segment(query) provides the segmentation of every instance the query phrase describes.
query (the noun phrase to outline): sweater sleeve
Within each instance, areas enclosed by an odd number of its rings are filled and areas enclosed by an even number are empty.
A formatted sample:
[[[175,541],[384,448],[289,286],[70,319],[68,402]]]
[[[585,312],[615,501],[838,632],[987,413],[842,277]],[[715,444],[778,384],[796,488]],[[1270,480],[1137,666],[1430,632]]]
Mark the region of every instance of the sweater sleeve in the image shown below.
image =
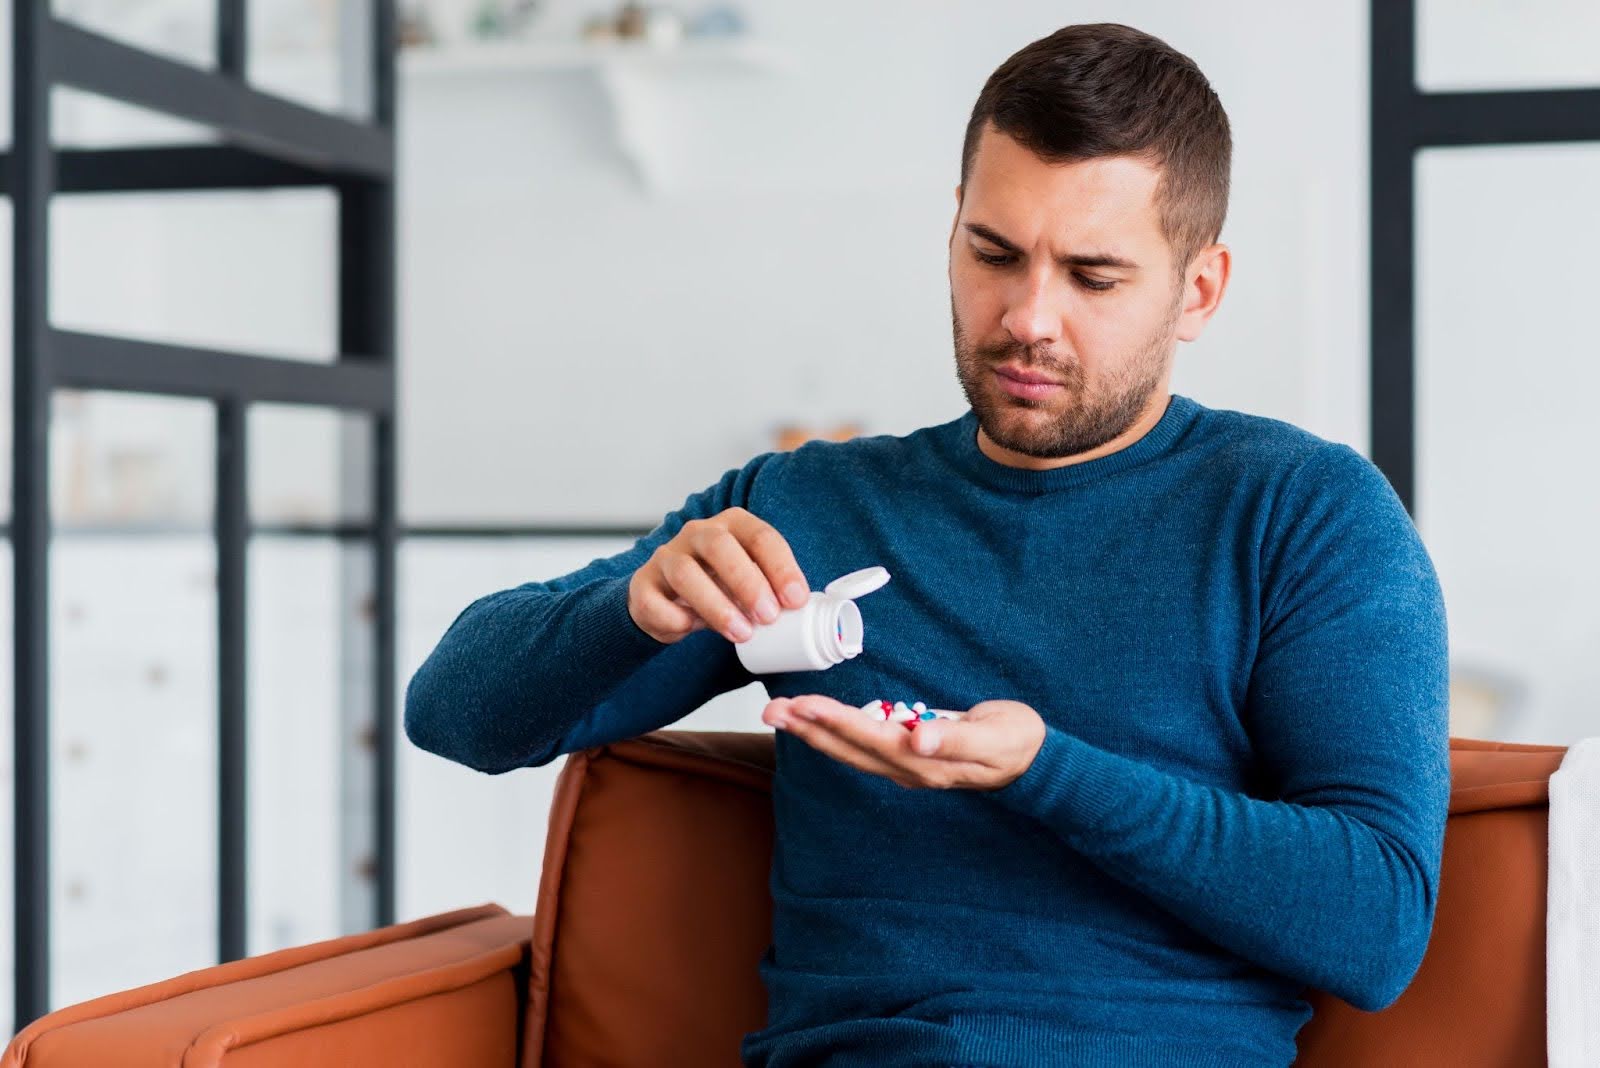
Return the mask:
[[[661,643],[637,626],[627,608],[632,574],[691,519],[708,518],[736,505],[758,514],[758,491],[780,469],[783,452],[767,452],[728,472],[715,484],[694,494],[627,550],[551,580],[529,582],[482,596],[462,610],[406,685],[403,728],[413,745],[488,774],[541,765],[578,749],[640,735],[677,721],[716,695],[749,683],[754,678],[744,669],[731,642],[713,629],[697,631],[672,644]]]
[[[1148,896],[1204,936],[1246,959],[1372,1012],[1392,1004],[1415,977],[1432,931],[1450,786],[1447,635],[1442,593],[1432,563],[1408,514],[1380,470],[1348,445],[1324,444],[1296,469],[1266,522],[1260,558],[1262,624],[1243,712],[1272,796],[1259,798],[1193,781],[1088,743],[1052,726],[1029,770],[990,796],[1016,811],[1034,816],[1115,878]]]

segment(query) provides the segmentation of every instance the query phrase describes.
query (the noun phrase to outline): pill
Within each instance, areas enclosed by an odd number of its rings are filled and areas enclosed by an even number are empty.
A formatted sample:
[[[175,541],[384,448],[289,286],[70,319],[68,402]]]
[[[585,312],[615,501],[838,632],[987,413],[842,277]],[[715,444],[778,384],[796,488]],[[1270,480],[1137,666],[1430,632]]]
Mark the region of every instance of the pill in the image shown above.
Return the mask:
[[[960,711],[941,709],[931,709],[921,700],[909,704],[903,700],[891,702],[885,698],[861,706],[861,711],[878,719],[907,724],[930,719],[960,719],[966,714]]]

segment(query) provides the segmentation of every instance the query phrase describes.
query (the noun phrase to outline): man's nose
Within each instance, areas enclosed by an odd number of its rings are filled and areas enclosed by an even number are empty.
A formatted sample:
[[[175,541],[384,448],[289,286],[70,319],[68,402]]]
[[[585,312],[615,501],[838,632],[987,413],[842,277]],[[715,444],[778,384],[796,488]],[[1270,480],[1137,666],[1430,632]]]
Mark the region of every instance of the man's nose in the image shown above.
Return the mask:
[[[1038,342],[1056,343],[1060,327],[1060,312],[1055,281],[1048,272],[1034,271],[1018,279],[1012,292],[1008,294],[1007,309],[1002,319],[1002,325],[1022,345],[1032,345]]]

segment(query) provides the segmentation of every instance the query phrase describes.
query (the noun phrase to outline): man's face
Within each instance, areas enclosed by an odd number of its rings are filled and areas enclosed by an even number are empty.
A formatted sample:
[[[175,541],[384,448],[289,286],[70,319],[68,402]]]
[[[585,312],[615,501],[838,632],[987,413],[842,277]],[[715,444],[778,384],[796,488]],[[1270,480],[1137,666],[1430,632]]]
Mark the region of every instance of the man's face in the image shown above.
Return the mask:
[[[958,380],[986,436],[1005,449],[1035,458],[1061,458],[1093,450],[1126,432],[1166,392],[1184,288],[1174,277],[1172,254],[1159,228],[1153,196],[1160,174],[1154,167],[1124,156],[1064,164],[1047,164],[990,124],[984,130],[964,188],[958,191],[958,210],[951,238],[949,271]],[[1053,385],[1033,390],[1010,389],[995,369],[1004,364],[1050,380]],[[1092,262],[1103,256],[1125,261],[1125,265]]]

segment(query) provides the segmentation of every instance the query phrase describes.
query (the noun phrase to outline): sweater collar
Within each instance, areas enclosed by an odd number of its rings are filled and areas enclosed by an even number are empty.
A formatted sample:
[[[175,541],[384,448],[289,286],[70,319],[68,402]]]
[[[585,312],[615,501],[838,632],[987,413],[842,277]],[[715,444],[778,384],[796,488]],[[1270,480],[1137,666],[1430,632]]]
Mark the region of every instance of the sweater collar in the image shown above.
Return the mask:
[[[950,452],[955,463],[976,482],[996,490],[1036,494],[1082,485],[1112,473],[1129,469],[1161,456],[1191,426],[1203,409],[1198,402],[1179,394],[1172,394],[1163,414],[1156,424],[1139,439],[1119,450],[1094,459],[1044,470],[1015,467],[995,461],[981,450],[977,441],[978,419],[971,408],[947,426],[954,429]]]

